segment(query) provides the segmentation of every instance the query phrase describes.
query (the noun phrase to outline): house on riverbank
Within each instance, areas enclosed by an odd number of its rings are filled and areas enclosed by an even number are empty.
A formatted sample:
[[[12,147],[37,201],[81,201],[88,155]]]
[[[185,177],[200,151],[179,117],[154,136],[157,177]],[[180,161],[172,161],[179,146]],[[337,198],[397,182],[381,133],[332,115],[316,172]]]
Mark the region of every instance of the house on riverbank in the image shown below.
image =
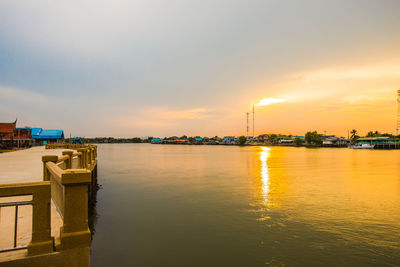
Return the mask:
[[[9,149],[13,147],[14,139],[14,133],[16,128],[16,124],[17,120],[14,121],[16,122],[8,123],[0,123],[0,149]]]
[[[50,130],[39,128],[32,128],[32,138],[35,140],[36,144],[41,144],[39,145],[50,143],[58,142],[62,142],[64,139],[64,134],[63,130]]]
[[[0,123],[0,149],[4,149],[23,148],[31,147],[33,142],[32,135],[32,129],[28,127],[21,128],[17,128],[16,125],[17,119],[13,122],[9,123]]]
[[[342,137],[338,137],[334,135],[330,135],[328,136],[324,136],[324,138],[322,144],[323,147],[346,147],[349,145],[350,141],[347,139]]]
[[[41,145],[49,143],[62,142],[64,139],[64,134],[63,130],[49,130],[41,128],[21,127],[16,127],[17,119],[13,122],[7,123],[0,123],[0,149],[7,150],[11,150],[17,148],[25,148],[30,147],[33,145]]]
[[[364,145],[368,145],[372,148],[377,149],[400,149],[400,140],[389,137],[369,137],[365,138],[359,138],[356,142],[355,147],[361,147]]]

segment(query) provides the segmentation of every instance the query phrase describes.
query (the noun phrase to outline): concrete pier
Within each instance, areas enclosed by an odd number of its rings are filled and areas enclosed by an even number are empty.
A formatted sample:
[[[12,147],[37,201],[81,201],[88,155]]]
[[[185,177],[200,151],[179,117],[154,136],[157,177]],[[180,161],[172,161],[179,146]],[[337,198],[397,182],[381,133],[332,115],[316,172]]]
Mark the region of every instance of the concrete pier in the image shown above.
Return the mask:
[[[61,156],[63,149],[46,150],[44,146],[4,153],[0,153],[0,184],[24,183],[29,182],[39,182],[43,180],[42,156],[47,155],[54,155]],[[11,234],[14,229],[14,222],[13,218],[14,214],[14,207],[3,208],[0,208],[0,238],[0,249],[5,248],[11,243],[12,244],[13,235]],[[18,231],[17,244],[23,246],[28,245],[32,232],[32,208],[29,206],[22,206],[19,208],[18,219],[19,220]],[[57,235],[62,224],[61,218],[57,211],[53,201],[51,203],[51,213],[52,223],[51,227],[52,235]],[[0,198],[0,203],[6,203],[10,201],[24,201],[32,198],[28,196],[20,196],[18,197],[4,197]]]
[[[63,151],[66,149],[53,149],[49,150],[42,146],[21,150],[12,152],[0,153],[0,184],[21,183],[30,182],[34,182],[43,181],[43,175],[42,156],[47,155],[54,155],[61,156]]]
[[[0,266],[89,266],[90,250],[90,231],[88,225],[88,204],[97,185],[97,147],[90,145],[57,144],[57,146],[35,147],[30,149],[0,154]]]

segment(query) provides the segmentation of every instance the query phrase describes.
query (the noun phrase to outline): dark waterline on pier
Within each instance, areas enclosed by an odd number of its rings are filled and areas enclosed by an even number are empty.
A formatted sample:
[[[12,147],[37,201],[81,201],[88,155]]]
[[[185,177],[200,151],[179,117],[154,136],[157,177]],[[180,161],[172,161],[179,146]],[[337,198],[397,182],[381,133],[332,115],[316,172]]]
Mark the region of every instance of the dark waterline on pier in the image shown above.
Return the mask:
[[[106,144],[98,146],[98,180],[102,187],[97,196],[97,217],[93,239],[91,257],[92,266],[263,266],[267,264],[294,266],[328,265],[332,266],[357,265],[395,266],[400,264],[400,151],[357,150],[328,148],[315,149],[284,147],[170,146],[142,144]]]

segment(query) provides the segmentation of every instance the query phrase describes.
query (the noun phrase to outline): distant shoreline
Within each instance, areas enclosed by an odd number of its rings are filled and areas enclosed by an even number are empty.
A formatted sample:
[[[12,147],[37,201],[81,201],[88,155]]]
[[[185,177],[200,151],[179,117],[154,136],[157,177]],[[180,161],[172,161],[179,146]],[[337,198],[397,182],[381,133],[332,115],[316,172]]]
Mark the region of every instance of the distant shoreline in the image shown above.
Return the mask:
[[[282,144],[267,144],[263,143],[247,144],[239,145],[241,144],[214,144],[200,143],[202,144],[190,143],[181,144],[179,143],[152,143],[146,142],[138,143],[140,142],[119,143],[102,143],[88,142],[88,144],[122,144],[120,145],[127,144],[141,144],[162,145],[173,145],[194,146],[237,146],[241,147],[250,146],[258,146],[279,147],[296,147],[317,148],[348,148],[348,146],[328,146],[310,145],[306,144],[308,145]]]

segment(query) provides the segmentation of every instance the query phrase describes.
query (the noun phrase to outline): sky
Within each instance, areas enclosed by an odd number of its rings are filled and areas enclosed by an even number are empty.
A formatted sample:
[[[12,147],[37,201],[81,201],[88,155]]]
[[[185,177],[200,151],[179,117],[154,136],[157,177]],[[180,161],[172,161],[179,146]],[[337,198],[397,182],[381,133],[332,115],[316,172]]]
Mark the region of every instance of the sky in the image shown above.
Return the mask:
[[[0,122],[12,121],[18,118],[18,125],[64,130],[66,136],[111,136],[115,137],[191,135],[211,136],[246,135],[246,114],[255,104],[255,134],[276,133],[301,135],[310,130],[346,136],[349,129],[356,129],[363,135],[369,130],[395,133],[397,113],[397,92],[400,88],[400,0],[275,1],[239,0],[168,1],[100,0],[66,1],[36,0],[29,1],[1,0],[0,5]]]

